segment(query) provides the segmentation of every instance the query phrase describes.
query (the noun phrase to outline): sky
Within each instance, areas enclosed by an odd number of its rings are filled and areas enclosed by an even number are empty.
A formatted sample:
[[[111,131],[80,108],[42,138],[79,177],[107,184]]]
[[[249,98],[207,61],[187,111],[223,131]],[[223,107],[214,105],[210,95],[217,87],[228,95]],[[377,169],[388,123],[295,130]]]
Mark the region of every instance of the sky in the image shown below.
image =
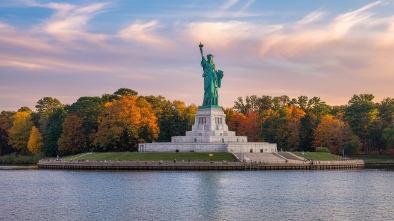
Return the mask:
[[[316,96],[330,105],[345,105],[353,95],[369,93],[375,95],[375,103],[387,97],[394,97],[394,0],[371,1],[367,0],[284,0],[280,1],[236,0],[199,1],[161,0],[68,0],[61,1],[33,0],[0,0],[0,110],[16,111],[24,105],[34,110],[37,101],[44,97],[58,98],[63,104],[73,104],[79,97],[111,94],[121,88],[131,88],[143,96],[160,95],[171,101],[180,99],[188,105],[193,104],[201,105],[203,97],[203,83],[199,42],[204,43],[204,54],[213,54],[216,67],[225,73],[219,91],[219,106],[232,107],[236,98],[250,95],[287,96],[294,98],[303,95],[310,98]]]

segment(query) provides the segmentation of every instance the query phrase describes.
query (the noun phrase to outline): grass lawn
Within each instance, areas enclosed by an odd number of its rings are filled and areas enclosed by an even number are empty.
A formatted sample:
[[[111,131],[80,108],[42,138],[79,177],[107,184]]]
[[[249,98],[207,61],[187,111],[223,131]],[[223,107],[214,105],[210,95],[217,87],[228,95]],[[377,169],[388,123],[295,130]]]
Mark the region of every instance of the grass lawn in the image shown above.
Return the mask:
[[[304,152],[304,154],[303,154],[300,152],[293,152],[293,154],[294,154],[301,157],[311,160],[326,161],[333,161],[339,159],[337,158],[341,158],[341,156],[335,155],[330,153],[320,152]]]
[[[202,160],[210,161],[211,158],[214,161],[224,161],[222,160],[230,161],[234,161],[235,157],[230,153],[221,152],[217,153],[211,153],[214,155],[210,158],[209,153],[192,152],[164,153],[148,152],[150,153],[144,152],[110,152],[106,153],[86,153],[64,157],[64,160],[83,160],[81,159],[88,160],[104,160],[123,161],[121,160],[130,161],[173,161],[175,158],[178,162],[183,160],[186,161],[190,160],[195,162],[196,161],[204,161]]]
[[[352,158],[364,160],[366,162],[394,162],[394,156],[392,155],[353,155]]]

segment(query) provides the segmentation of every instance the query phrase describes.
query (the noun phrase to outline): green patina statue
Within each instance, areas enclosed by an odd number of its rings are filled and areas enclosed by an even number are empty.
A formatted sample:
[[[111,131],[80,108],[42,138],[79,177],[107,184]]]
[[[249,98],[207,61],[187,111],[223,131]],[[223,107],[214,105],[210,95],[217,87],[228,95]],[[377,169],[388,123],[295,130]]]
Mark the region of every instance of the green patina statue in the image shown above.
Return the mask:
[[[218,90],[221,86],[221,80],[223,77],[223,71],[219,70],[216,70],[216,66],[213,62],[213,55],[209,54],[207,55],[207,59],[205,59],[203,52],[203,43],[202,45],[200,41],[200,45],[199,45],[202,58],[201,65],[203,68],[204,74],[203,72],[204,82],[204,95],[203,104],[198,108],[221,108],[218,104]]]

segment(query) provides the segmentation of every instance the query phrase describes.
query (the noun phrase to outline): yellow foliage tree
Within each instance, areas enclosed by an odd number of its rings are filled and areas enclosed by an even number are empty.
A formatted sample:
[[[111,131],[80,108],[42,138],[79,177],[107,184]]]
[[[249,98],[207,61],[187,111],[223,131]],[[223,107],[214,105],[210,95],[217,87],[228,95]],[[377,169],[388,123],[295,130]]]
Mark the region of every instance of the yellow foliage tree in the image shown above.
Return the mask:
[[[110,149],[115,150],[129,150],[136,147],[139,142],[151,141],[157,138],[159,133],[159,128],[157,124],[157,119],[153,112],[150,104],[143,98],[138,99],[136,96],[123,96],[119,99],[108,103],[106,105],[105,115],[100,124],[93,143],[101,149],[104,150]]]
[[[25,111],[21,111],[16,113],[15,114],[12,118],[13,122],[12,121],[12,126],[9,132],[10,132],[10,136],[9,143],[14,148],[20,151],[20,153],[24,155],[28,154],[27,144],[33,124],[31,120],[30,112]]]
[[[42,135],[39,131],[35,126],[33,126],[30,133],[29,140],[28,139],[27,147],[30,152],[34,154],[38,154],[40,152],[43,145],[43,140]]]

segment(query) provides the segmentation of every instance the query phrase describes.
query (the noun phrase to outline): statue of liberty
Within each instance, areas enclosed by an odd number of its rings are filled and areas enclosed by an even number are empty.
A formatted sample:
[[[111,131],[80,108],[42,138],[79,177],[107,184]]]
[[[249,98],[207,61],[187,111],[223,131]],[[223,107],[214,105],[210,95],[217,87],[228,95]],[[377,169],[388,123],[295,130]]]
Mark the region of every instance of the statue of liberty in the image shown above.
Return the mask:
[[[204,77],[204,97],[203,101],[202,108],[207,107],[219,107],[218,104],[218,90],[221,86],[221,80],[223,77],[223,71],[219,70],[216,70],[216,66],[213,62],[213,55],[209,54],[207,55],[207,59],[205,59],[203,52],[203,43],[202,45],[200,41],[200,45],[199,45],[202,58],[201,65],[203,68],[204,73],[203,73],[202,77]]]

